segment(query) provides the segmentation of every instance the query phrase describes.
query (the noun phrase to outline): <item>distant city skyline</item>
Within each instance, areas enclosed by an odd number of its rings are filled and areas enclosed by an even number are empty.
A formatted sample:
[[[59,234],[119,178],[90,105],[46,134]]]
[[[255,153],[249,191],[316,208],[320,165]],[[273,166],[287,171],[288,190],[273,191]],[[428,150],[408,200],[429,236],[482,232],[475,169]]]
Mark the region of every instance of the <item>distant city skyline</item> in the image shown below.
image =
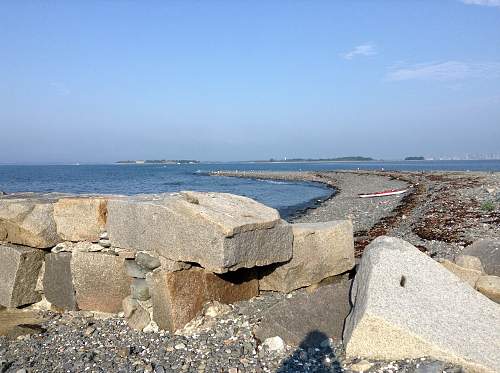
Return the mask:
[[[425,159],[432,160],[500,160],[500,153],[467,153],[464,155],[449,155],[429,156]]]
[[[447,158],[500,154],[500,1],[494,0],[392,1],[364,2],[340,1],[288,2],[270,0],[265,2],[197,1],[167,2],[159,1],[137,2],[28,2],[8,1],[0,2],[0,42],[3,48],[0,63],[0,131],[3,140],[0,149],[0,163],[110,163],[125,159],[196,159],[202,161],[225,161],[279,158],[320,158],[358,155],[382,159],[401,159],[408,156]]]

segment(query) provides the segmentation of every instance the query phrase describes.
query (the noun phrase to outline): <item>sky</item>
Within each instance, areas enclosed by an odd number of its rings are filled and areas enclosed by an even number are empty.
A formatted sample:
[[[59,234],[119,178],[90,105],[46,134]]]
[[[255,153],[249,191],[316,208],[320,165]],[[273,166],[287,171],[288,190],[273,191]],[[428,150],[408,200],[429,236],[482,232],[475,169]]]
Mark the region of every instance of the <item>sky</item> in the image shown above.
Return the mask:
[[[125,159],[248,160],[291,157],[314,158],[361,155],[382,159],[395,159],[411,156],[449,156],[470,153],[500,153],[500,0],[350,1],[89,1],[5,1],[0,3],[0,163],[112,162]]]

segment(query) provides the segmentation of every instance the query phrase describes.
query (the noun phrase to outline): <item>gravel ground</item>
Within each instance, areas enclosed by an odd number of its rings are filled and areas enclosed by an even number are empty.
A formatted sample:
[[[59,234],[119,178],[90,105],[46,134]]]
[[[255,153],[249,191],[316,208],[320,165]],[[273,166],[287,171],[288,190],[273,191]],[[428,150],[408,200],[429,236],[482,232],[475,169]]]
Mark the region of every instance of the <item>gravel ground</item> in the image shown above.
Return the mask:
[[[461,372],[460,368],[426,359],[387,362],[345,358],[342,345],[337,343],[305,349],[287,346],[284,350],[270,351],[254,338],[253,331],[264,311],[285,297],[292,297],[304,289],[288,295],[267,292],[249,301],[237,303],[215,317],[203,316],[193,322],[195,326],[181,335],[166,332],[152,333],[139,333],[128,328],[124,319],[116,315],[108,317],[81,312],[54,313],[40,310],[40,316],[46,319],[32,334],[13,338],[0,337],[0,372],[205,372],[328,372],[355,371],[355,367],[369,364],[371,372]],[[318,181],[338,188],[337,194],[317,207],[291,218],[292,222],[317,222],[350,217],[354,222],[357,249],[360,254],[365,244],[378,235],[389,234],[404,238],[432,256],[453,257],[467,244],[480,237],[500,237],[500,179],[499,174],[473,173],[382,173],[372,172],[260,173],[256,174],[233,174],[232,176]],[[416,186],[405,196],[382,197],[374,199],[358,199],[358,193],[405,187],[411,184]]]
[[[372,175],[365,174],[342,173],[338,172],[334,174],[324,174],[338,190],[336,195],[322,204],[317,209],[312,209],[305,214],[292,219],[290,221],[299,223],[308,222],[319,222],[342,219],[352,219],[354,231],[361,231],[368,230],[383,217],[391,213],[394,208],[400,203],[402,196],[392,196],[373,198],[366,198],[362,199],[357,196],[361,193],[367,193],[391,189],[398,189],[408,187],[409,184],[400,180]]]
[[[253,337],[253,329],[257,325],[262,312],[287,295],[265,294],[257,298],[230,306],[227,313],[222,313],[214,317],[201,316],[192,323],[198,325],[184,335],[165,332],[142,333],[131,330],[123,319],[114,315],[105,318],[86,312],[68,312],[60,314],[45,311],[42,315],[48,320],[41,324],[44,331],[10,340],[0,336],[0,372],[195,372],[288,372],[351,372],[350,367],[368,363],[359,359],[345,360],[342,344],[331,342],[315,348],[293,348],[287,345],[283,350],[273,351],[269,350]],[[370,360],[371,372],[413,372],[418,369],[439,368],[438,370],[423,370],[423,372],[438,372],[445,368],[447,372],[461,372],[460,368],[432,360],[420,359],[388,362]]]

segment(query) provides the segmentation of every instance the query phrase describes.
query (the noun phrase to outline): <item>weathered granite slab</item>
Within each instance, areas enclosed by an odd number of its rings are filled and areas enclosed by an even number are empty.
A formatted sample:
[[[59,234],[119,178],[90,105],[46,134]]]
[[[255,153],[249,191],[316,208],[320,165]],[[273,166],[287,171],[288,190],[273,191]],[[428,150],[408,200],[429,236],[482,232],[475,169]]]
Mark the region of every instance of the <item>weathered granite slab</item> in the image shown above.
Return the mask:
[[[279,213],[275,210],[248,198],[224,193],[184,192],[171,195],[153,195],[137,196],[108,202],[108,212],[107,229],[113,246],[144,251],[153,251],[162,256],[173,261],[197,263],[208,270],[218,273],[223,273],[244,267],[248,268],[286,261],[291,258],[293,238],[290,225],[280,219]]]
[[[79,309],[104,312],[115,313],[120,312],[122,308],[122,302],[130,293],[131,278],[127,276],[124,257],[111,255],[99,252],[87,252],[78,250],[72,252],[71,269],[71,273],[76,294],[77,305]]]
[[[45,271],[43,281],[44,294],[47,300],[56,307],[66,310],[76,310],[77,308],[75,292],[71,270],[71,266],[72,252],[61,252],[59,253],[53,253],[45,255]]]
[[[270,308],[262,315],[262,319],[254,335],[262,341],[270,337],[279,336],[290,346],[302,346],[306,343],[317,347],[323,340],[316,339],[311,336],[332,338],[336,342],[341,341],[344,322],[351,309],[349,298],[349,292],[352,281],[345,278],[341,278],[334,283],[322,286],[312,293],[305,291],[283,300]]]
[[[98,242],[100,234],[103,230],[105,226],[107,213],[107,198],[103,197],[70,197],[68,198],[62,198],[54,204],[54,219],[56,223],[57,231],[58,235],[64,240],[71,241],[85,241]]]
[[[358,356],[388,360],[422,357],[426,356],[460,365],[469,370],[480,372],[495,372],[500,366],[500,307],[465,283],[438,263],[407,242],[400,239],[388,237],[378,237],[365,250],[352,288],[353,310],[347,319],[344,334],[344,343],[348,357]]]
[[[271,273],[264,275],[260,282],[260,289],[284,292],[289,292],[296,289],[318,283],[324,279],[350,270],[354,267],[354,250],[353,229],[351,221],[347,220],[318,223],[306,223],[292,224],[293,236],[293,256],[291,260],[278,266]]]
[[[216,300],[222,303],[230,303],[251,298],[258,295],[258,281],[254,279],[248,279],[240,278],[239,283],[231,282],[223,277],[199,268],[191,268],[193,269],[168,272],[158,269],[148,275],[147,279],[149,284],[151,297],[153,305],[153,319],[160,328],[171,331],[177,330],[183,327],[200,312],[207,301]]]
[[[35,290],[37,283],[39,273],[43,262],[44,252],[41,250],[20,246],[8,244],[0,244],[0,305],[9,308],[13,308],[37,302],[41,299],[40,294]]]
[[[62,195],[56,194],[45,194],[24,193],[20,194],[11,194],[0,197],[0,239],[11,243],[38,248],[46,248],[54,246],[61,240],[57,233],[56,225],[53,214],[53,203]]]

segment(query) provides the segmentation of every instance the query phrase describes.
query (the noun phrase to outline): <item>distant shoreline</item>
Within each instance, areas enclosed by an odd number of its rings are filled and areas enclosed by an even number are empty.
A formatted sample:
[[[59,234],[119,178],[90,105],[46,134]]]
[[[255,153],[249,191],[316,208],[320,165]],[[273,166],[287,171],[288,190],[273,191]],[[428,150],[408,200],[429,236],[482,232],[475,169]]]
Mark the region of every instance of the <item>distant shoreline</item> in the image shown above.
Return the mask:
[[[237,163],[241,163],[264,164],[285,164],[290,163],[290,164],[313,163],[355,163],[378,162],[390,162],[392,161],[381,160],[377,160],[371,159],[373,160],[314,160],[292,161],[234,161]],[[227,162],[230,163],[232,162]]]
[[[471,164],[480,162],[491,163],[500,162],[500,159],[470,159],[466,160],[450,159],[435,159],[415,160],[391,159],[393,160],[350,161],[331,161],[310,161],[306,160],[302,161],[200,161],[197,163],[191,163],[191,165],[230,164],[315,164],[344,164],[353,163],[364,164],[362,163],[371,164],[378,163],[383,164],[400,163],[407,164],[424,163],[428,164],[453,163],[466,162]],[[37,166],[94,166],[147,165],[180,165],[175,163],[139,163],[95,162],[65,162],[57,163],[53,162],[43,163],[0,163],[0,167]],[[451,169],[435,169],[437,170],[446,171]],[[189,163],[185,163],[184,165],[189,165]]]
[[[201,163],[200,161],[196,160],[188,160],[184,159],[174,160],[169,160],[164,159],[160,160],[120,160],[113,163],[120,164],[197,164]]]

